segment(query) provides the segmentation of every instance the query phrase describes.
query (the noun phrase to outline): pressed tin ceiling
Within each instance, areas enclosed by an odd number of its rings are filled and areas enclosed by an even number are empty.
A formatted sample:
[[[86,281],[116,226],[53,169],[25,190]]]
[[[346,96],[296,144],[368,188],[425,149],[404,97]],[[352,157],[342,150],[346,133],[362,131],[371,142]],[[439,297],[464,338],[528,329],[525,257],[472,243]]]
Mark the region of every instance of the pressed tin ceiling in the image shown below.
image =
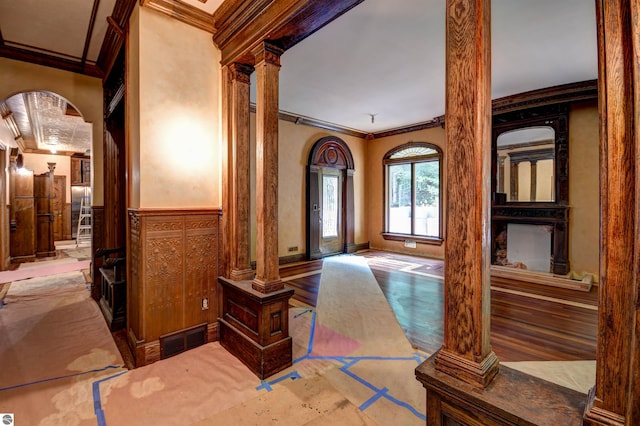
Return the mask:
[[[373,133],[426,122],[444,114],[445,64],[445,0],[366,0],[284,53],[280,75],[280,107],[284,112],[364,133]],[[547,87],[597,78],[597,51],[595,5],[591,0],[492,0],[492,97],[496,98]],[[99,75],[104,58],[100,57],[101,46],[109,27],[119,29],[119,23],[108,23],[108,17],[117,15],[117,0],[0,0],[0,55],[8,57],[37,53],[62,68],[74,66],[85,73]],[[152,9],[185,11],[198,19],[213,15],[222,0],[143,0],[141,4]]]

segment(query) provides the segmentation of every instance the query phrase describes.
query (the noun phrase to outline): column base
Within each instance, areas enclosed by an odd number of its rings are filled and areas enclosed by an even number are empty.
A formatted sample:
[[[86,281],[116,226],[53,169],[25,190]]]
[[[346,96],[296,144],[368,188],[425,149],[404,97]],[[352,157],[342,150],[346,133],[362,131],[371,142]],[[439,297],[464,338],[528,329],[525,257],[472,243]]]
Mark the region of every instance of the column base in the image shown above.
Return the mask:
[[[499,371],[499,361],[494,352],[491,352],[479,363],[471,361],[447,350],[441,349],[437,354],[435,358],[435,367],[439,370],[459,379],[476,386],[483,388],[487,386]]]
[[[284,288],[284,284],[281,280],[277,280],[266,282],[256,278],[252,282],[252,287],[254,290],[263,294],[266,294],[281,290]]]
[[[235,280],[233,281],[251,280],[254,276],[255,272],[250,268],[247,268],[243,269],[233,269],[230,274],[230,279]]]
[[[589,392],[582,425],[599,426],[613,426],[618,425],[623,426],[626,424],[625,417],[596,406],[595,385]]]
[[[288,324],[289,299],[294,293],[293,289],[282,289],[264,293],[253,288],[255,281],[232,281],[222,277],[218,279],[220,286],[220,342],[223,347],[239,359],[262,380],[292,365],[292,339],[289,335]],[[279,284],[283,287],[283,283],[279,280]]]

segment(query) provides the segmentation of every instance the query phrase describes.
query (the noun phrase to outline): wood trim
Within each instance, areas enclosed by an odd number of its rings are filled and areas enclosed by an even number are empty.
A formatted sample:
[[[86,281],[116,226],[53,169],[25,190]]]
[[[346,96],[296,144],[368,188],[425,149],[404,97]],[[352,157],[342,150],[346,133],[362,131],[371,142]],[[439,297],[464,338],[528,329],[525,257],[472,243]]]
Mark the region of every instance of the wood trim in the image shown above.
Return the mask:
[[[117,0],[111,15],[112,24],[107,26],[106,32],[97,61],[97,66],[102,72],[101,76],[103,80],[108,77],[119,53],[125,41],[128,28],[129,19],[135,7],[137,0]]]
[[[570,103],[597,99],[597,80],[589,80],[581,82],[557,86],[526,92],[497,99],[492,102],[493,107],[492,114],[497,115],[532,108],[562,103]],[[329,131],[369,140],[379,139],[438,127],[445,127],[445,115],[439,116],[428,121],[394,129],[371,133],[349,128],[308,117],[297,115],[291,112],[279,111],[279,119],[288,122],[305,125]],[[255,114],[255,103],[251,103],[251,112]]]
[[[383,239],[391,241],[404,241],[408,240],[415,241],[416,243],[432,245],[442,245],[445,239],[441,238],[429,237],[424,237],[413,235],[398,234],[392,233],[384,232],[380,235],[382,235]]]
[[[231,0],[223,3],[213,15],[215,26],[217,30],[213,37],[214,43],[222,52],[221,65],[226,65],[232,62],[239,62],[254,66],[255,60],[250,51],[266,39],[284,50],[288,49],[363,1],[364,0],[284,0],[275,2],[267,0]]]
[[[92,206],[92,260],[96,251],[100,248],[104,248],[104,241],[105,211],[104,206]],[[94,261],[92,263],[92,278],[91,295],[94,300],[99,301],[101,294],[100,284],[101,280],[101,276],[99,270],[100,265]]]
[[[103,71],[97,66],[92,64],[82,64],[79,62],[54,56],[54,55],[36,52],[16,47],[12,47],[2,44],[0,47],[0,57],[5,57],[11,59],[55,68],[75,73],[83,74],[92,77],[102,78],[104,75]]]
[[[216,33],[213,16],[197,8],[179,0],[141,0],[141,6],[157,11],[167,16],[171,17],[196,28],[203,30],[212,34]]]
[[[86,63],[87,52],[88,52],[95,23],[98,9],[100,2],[99,0],[94,0],[89,24],[87,30],[85,38],[85,42],[84,46],[81,60],[81,64]]]

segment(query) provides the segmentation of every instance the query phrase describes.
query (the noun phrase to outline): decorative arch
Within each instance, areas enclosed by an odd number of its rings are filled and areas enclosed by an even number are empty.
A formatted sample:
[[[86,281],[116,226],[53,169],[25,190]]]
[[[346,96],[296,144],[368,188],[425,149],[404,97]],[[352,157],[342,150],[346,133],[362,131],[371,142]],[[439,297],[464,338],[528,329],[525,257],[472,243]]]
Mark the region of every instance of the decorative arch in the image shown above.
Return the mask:
[[[351,253],[356,251],[356,246],[354,240],[354,189],[353,176],[355,170],[353,156],[347,144],[340,138],[332,136],[322,138],[315,142],[309,154],[307,170],[307,251],[306,249],[308,259],[318,259],[328,255],[342,253]],[[342,178],[341,193],[342,197],[341,224],[344,240],[340,251],[332,252],[322,252],[321,247],[321,234],[320,187],[322,172],[327,169],[332,171],[338,170]]]

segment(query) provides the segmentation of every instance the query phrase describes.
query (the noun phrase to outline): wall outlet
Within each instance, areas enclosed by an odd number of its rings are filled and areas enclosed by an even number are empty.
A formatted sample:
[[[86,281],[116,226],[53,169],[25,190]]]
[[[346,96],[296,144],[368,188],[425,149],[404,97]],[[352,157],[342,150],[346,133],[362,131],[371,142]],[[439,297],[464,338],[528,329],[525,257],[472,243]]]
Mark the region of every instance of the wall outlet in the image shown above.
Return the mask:
[[[208,310],[209,308],[208,298],[203,298],[202,301],[202,310]]]
[[[288,252],[294,252],[298,251],[298,246],[291,246],[287,248]]]

